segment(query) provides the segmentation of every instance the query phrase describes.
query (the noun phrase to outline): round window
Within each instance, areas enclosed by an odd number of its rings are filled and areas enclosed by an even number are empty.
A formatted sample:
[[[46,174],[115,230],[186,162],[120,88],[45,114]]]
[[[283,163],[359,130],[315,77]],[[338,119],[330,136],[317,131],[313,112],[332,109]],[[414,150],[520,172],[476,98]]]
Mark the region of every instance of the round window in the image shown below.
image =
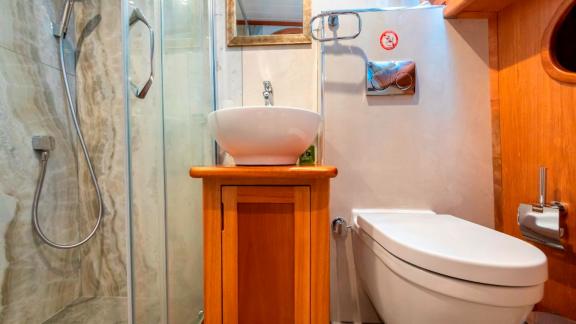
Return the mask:
[[[551,51],[556,61],[560,67],[571,72],[576,72],[576,6],[572,6],[565,18],[560,22],[556,28],[556,33],[552,36]]]
[[[545,32],[543,39],[542,54],[542,59],[545,70],[554,79],[565,82],[576,83],[576,43],[575,39],[576,31],[576,0],[564,0],[558,9]]]

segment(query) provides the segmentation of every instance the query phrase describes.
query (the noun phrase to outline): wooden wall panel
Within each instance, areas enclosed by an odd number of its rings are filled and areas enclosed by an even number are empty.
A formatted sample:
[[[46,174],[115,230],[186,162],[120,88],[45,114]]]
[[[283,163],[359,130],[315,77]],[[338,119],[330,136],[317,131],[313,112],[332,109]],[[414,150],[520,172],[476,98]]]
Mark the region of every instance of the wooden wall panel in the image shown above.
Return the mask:
[[[498,41],[498,19],[496,14],[488,18],[489,22],[489,57],[490,79],[490,96],[492,135],[492,145],[493,155],[492,159],[493,165],[494,206],[495,229],[502,230],[503,223],[502,206],[502,166],[501,143],[500,125],[499,72]]]
[[[516,210],[520,202],[535,202],[538,197],[538,167],[542,165],[548,167],[549,179],[548,184],[549,200],[558,200],[566,203],[568,210],[567,226],[569,243],[576,247],[576,170],[576,86],[555,81],[544,71],[540,55],[542,36],[551,18],[563,0],[528,0],[514,3],[499,13],[498,29],[500,125],[501,137],[503,189],[502,194],[503,215],[502,228],[505,232],[521,237],[516,221]],[[538,309],[553,312],[576,320],[576,257],[573,251],[561,252],[538,245],[549,257],[549,281],[547,282],[544,300],[538,305]]]

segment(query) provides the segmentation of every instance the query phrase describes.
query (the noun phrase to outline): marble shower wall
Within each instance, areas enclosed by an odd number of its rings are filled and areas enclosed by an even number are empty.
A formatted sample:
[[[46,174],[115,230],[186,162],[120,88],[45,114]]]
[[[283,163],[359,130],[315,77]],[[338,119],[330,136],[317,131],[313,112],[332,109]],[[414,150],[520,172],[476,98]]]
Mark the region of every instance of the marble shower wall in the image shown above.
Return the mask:
[[[124,92],[123,81],[121,13],[121,1],[84,0],[75,6],[77,38],[78,108],[80,118],[104,199],[105,211],[102,225],[96,235],[86,246],[82,247],[82,288],[81,293],[83,297],[105,296],[110,297],[127,297],[127,268],[126,193]],[[81,200],[80,204],[84,220],[82,230],[85,233],[91,229],[97,216],[97,206],[91,197],[95,197],[91,181],[80,150],[78,150],[80,189]],[[125,317],[126,309],[121,315]]]
[[[131,224],[133,303],[134,316],[137,323],[164,323],[166,314],[166,294],[164,192],[163,133],[161,47],[156,45],[154,58],[155,80],[145,100],[137,98],[131,93],[126,94],[124,84],[122,24],[122,1],[85,0],[77,5],[78,79],[78,109],[104,197],[106,209],[102,226],[95,238],[82,249],[81,294],[83,298],[92,298],[98,302],[83,303],[73,308],[68,308],[71,314],[82,317],[92,313],[83,313],[82,305],[115,305],[106,309],[107,317],[112,313],[118,322],[125,322],[129,304],[127,300],[129,287],[127,274],[128,250],[128,199],[132,213]],[[136,84],[143,84],[147,77],[149,62],[149,34],[142,24],[135,24],[129,35],[129,76]],[[161,44],[160,21],[160,0],[134,0],[131,5],[139,8],[154,27],[156,44]],[[84,216],[83,230],[88,232],[98,212],[93,200],[82,200],[80,205]],[[82,167],[80,171],[80,190],[82,198],[94,195],[87,169]],[[130,125],[131,135],[129,141],[131,157],[131,170],[126,169],[127,149],[125,139],[127,121]],[[126,196],[127,178],[132,180],[131,198]],[[126,121],[125,101],[128,95],[129,115]],[[114,301],[127,306],[120,308]]]
[[[84,0],[77,9],[78,50],[78,105],[82,123],[86,130],[86,137],[94,162],[104,197],[106,209],[102,226],[95,238],[83,249],[82,266],[82,297],[114,297],[127,298],[128,292],[127,267],[128,213],[126,190],[128,177],[132,179],[131,203],[132,219],[132,271],[135,321],[139,323],[162,323],[166,313],[165,243],[162,90],[161,47],[156,45],[154,58],[155,80],[145,100],[137,98],[131,93],[125,94],[123,74],[122,11],[122,1]],[[136,84],[143,84],[147,77],[149,63],[148,32],[142,24],[135,24],[129,35],[129,76]],[[155,28],[155,42],[160,45],[160,0],[134,0],[131,5],[139,8]],[[87,200],[80,203],[85,218],[84,229],[88,231],[98,213],[93,201]],[[87,169],[83,168],[80,173],[80,191],[82,196],[94,195]],[[130,171],[126,169],[126,145],[125,140],[126,122],[130,122],[131,134],[129,141],[132,162]],[[113,307],[110,312],[118,312],[117,318],[125,320],[127,309]],[[128,96],[129,112],[128,121],[125,115],[125,96]]]
[[[31,204],[38,170],[38,161],[31,148],[30,139],[33,134],[50,134],[56,138],[56,148],[51,157],[41,204],[41,223],[50,237],[60,242],[76,241],[91,229],[97,216],[96,197],[68,115],[58,62],[57,43],[52,35],[51,22],[59,20],[64,0],[34,0],[24,1],[0,0],[0,12],[9,13],[0,22],[0,234],[0,274],[3,280],[0,308],[0,323],[40,323],[46,321],[66,322],[67,313],[77,319],[98,316],[94,311],[121,322],[126,322],[128,312],[127,249],[127,180],[130,175],[133,180],[133,270],[136,320],[140,323],[165,323],[166,307],[166,248],[165,244],[162,86],[161,73],[157,73],[157,81],[145,101],[130,96],[131,151],[134,164],[131,170],[126,170],[126,158],[122,27],[121,23],[122,1],[84,0],[75,4],[75,20],[69,34],[66,52],[71,81],[78,93],[76,106],[104,197],[105,211],[103,222],[95,237],[83,247],[69,251],[54,250],[36,241],[30,225]],[[136,67],[147,66],[147,32],[138,26],[130,34],[132,50],[130,66],[136,81],[147,71]],[[160,31],[160,0],[133,1]],[[158,45],[155,63],[156,72],[161,72],[161,49]],[[182,289],[178,295],[189,299],[198,297]],[[190,52],[187,60],[194,61],[200,57]],[[195,287],[197,282],[192,280],[185,287]],[[161,33],[157,32],[156,43],[160,44]],[[178,113],[174,112],[174,122],[178,122]],[[175,239],[174,247],[183,246]]]
[[[80,296],[81,268],[80,264],[81,254],[79,250],[64,251],[52,249],[37,241],[31,227],[31,208],[39,164],[30,142],[31,136],[38,134],[52,135],[57,145],[50,158],[40,206],[40,223],[50,237],[59,242],[69,242],[77,239],[81,221],[77,216],[81,210],[78,201],[78,169],[75,142],[72,132],[71,122],[68,117],[58,61],[57,43],[52,35],[51,22],[58,19],[63,0],[34,0],[24,1],[0,0],[0,10],[3,14],[0,24],[0,234],[0,272],[2,283],[1,288],[0,323],[40,323]],[[67,43],[67,61],[72,63],[74,59],[72,45]],[[70,79],[74,83],[74,70]]]

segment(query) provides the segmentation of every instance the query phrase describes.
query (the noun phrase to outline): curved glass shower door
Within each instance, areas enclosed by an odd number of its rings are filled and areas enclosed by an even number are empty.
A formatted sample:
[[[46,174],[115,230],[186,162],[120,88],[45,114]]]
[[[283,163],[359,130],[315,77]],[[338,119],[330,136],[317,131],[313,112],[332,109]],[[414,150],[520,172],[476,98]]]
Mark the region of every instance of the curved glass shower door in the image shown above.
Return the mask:
[[[202,257],[201,186],[187,176],[189,166],[212,163],[214,146],[205,128],[205,117],[213,108],[213,90],[209,7],[210,2],[199,0],[132,0],[125,4],[125,51],[127,66],[127,100],[128,158],[130,186],[130,243],[132,316],[134,323],[200,323],[203,309],[202,290]],[[152,68],[154,72],[153,82],[145,96],[137,90],[145,89]]]

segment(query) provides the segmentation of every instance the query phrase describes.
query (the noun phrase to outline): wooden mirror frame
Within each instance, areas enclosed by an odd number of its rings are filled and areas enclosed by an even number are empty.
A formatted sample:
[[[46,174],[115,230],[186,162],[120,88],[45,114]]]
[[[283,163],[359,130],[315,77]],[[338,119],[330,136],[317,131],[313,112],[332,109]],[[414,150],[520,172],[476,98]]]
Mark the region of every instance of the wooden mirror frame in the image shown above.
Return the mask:
[[[302,0],[303,4],[303,24],[302,28],[303,32],[300,34],[261,35],[257,36],[237,36],[236,0],[226,0],[226,17],[227,43],[229,47],[242,46],[273,45],[290,44],[311,44],[310,29],[311,5],[311,0]]]
[[[542,62],[545,70],[552,78],[563,82],[576,83],[576,72],[569,71],[561,66],[557,60],[552,50],[555,41],[554,36],[568,14],[576,5],[576,0],[565,0],[557,10],[552,18],[550,23],[546,29],[542,40],[541,53]]]

